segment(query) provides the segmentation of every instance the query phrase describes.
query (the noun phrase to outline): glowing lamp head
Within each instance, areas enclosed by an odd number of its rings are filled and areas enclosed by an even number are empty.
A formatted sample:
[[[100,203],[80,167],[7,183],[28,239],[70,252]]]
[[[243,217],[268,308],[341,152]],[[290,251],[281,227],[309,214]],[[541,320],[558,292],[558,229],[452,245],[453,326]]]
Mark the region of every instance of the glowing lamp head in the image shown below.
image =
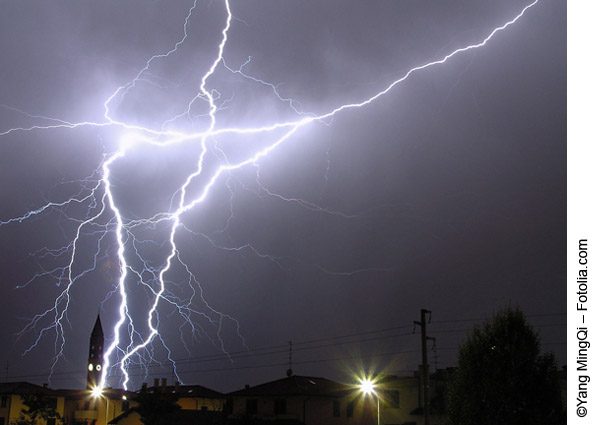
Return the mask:
[[[375,392],[375,385],[373,381],[369,379],[361,379],[360,381],[359,388],[361,392],[368,395],[376,393]]]
[[[101,396],[102,394],[102,388],[98,387],[94,387],[91,391],[92,396],[95,398],[97,398]]]

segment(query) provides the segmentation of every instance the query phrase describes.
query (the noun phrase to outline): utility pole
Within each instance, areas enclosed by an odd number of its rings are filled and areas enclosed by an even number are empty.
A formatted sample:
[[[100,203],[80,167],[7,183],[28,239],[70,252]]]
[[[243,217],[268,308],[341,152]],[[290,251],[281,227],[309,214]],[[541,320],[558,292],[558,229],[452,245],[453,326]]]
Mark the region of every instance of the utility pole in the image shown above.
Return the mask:
[[[421,336],[422,358],[422,384],[423,396],[424,418],[424,425],[430,425],[430,409],[428,391],[429,393],[429,375],[427,355],[427,349],[426,320],[426,316],[428,312],[430,323],[431,315],[431,311],[425,309],[421,309],[421,314],[420,321],[415,321],[413,322],[421,327]]]

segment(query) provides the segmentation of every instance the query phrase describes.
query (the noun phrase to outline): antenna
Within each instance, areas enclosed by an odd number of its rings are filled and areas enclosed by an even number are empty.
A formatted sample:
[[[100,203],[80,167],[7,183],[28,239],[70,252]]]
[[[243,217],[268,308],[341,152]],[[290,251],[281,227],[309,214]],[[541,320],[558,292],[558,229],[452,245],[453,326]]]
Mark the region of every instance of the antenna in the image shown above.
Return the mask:
[[[439,371],[438,370],[438,354],[436,342],[436,338],[427,336],[427,340],[431,340],[433,342],[431,350],[434,352],[435,372]]]
[[[293,346],[292,341],[289,341],[289,367],[286,373],[288,377],[291,377],[293,375],[292,364],[292,360]]]

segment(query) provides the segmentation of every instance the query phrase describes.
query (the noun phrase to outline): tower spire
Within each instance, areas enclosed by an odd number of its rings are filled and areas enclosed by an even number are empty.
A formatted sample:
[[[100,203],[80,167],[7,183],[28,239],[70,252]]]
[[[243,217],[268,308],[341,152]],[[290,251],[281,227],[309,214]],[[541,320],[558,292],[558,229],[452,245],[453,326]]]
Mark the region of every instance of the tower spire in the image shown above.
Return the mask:
[[[103,363],[103,356],[104,336],[99,311],[97,317],[97,318],[90,337],[89,354],[87,368],[87,389],[91,390],[99,385],[101,380]]]

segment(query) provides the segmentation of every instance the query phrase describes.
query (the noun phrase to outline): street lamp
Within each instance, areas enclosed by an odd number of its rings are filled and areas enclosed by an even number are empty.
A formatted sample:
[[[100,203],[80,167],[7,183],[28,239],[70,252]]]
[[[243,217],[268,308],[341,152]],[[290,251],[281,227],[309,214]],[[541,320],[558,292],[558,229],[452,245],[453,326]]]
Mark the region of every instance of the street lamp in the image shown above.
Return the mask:
[[[375,382],[370,379],[366,378],[364,379],[360,379],[359,389],[366,397],[371,395],[376,398],[377,402],[377,425],[380,425],[380,399],[376,391],[376,387]]]
[[[96,386],[92,388],[91,392],[92,396],[96,399],[101,398],[105,400],[106,404],[106,409],[105,424],[108,425],[109,407],[109,398],[104,395],[101,387]]]

